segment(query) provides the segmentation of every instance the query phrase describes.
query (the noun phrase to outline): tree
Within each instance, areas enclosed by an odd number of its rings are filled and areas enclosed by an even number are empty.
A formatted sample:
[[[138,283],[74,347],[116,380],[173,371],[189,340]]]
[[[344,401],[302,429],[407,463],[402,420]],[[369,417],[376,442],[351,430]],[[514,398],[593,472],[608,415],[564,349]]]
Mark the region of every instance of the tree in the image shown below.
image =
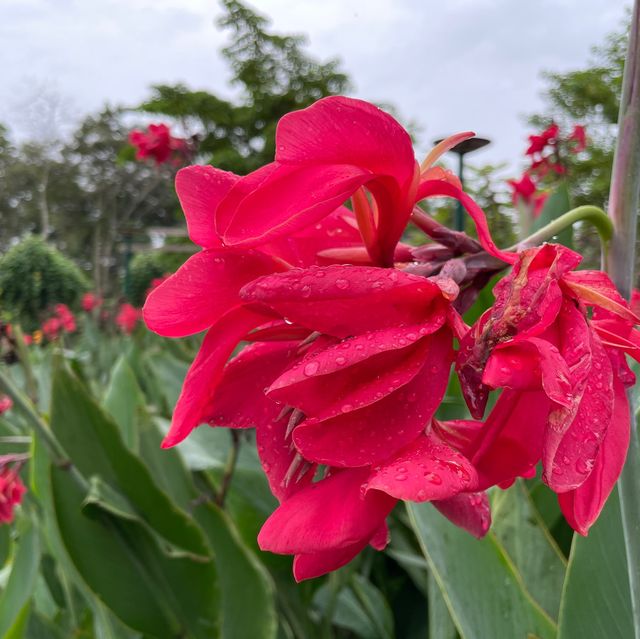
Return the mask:
[[[152,97],[138,108],[142,111],[170,116],[177,119],[188,134],[197,136],[201,155],[217,167],[243,174],[249,172],[271,161],[275,150],[275,130],[278,119],[290,111],[302,108],[323,97],[345,92],[349,85],[347,76],[340,71],[337,59],[322,63],[309,56],[304,50],[305,40],[303,36],[274,34],[268,30],[268,21],[237,0],[223,0],[224,14],[219,21],[221,28],[231,31],[232,43],[221,51],[232,70],[231,82],[241,89],[240,99],[236,104],[204,91],[192,91],[183,85],[158,85],[152,88]]]

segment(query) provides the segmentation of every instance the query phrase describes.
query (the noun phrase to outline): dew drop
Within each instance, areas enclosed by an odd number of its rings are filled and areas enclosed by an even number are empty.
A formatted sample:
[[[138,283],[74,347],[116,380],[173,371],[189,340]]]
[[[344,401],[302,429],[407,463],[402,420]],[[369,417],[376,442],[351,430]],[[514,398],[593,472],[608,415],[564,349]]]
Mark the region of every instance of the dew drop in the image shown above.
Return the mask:
[[[337,288],[343,290],[348,288],[349,286],[349,281],[345,279],[341,278],[337,279],[335,283]]]
[[[319,363],[317,362],[309,362],[309,363],[305,365],[303,371],[306,376],[311,376],[317,373],[319,369]]]

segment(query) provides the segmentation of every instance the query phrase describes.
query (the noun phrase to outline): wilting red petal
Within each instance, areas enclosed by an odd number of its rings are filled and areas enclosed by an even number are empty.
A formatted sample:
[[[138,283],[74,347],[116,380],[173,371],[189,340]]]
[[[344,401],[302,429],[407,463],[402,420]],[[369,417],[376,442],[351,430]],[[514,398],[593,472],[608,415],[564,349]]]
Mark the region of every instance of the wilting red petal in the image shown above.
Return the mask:
[[[421,338],[432,333],[444,324],[444,312],[431,323],[431,324],[398,328],[391,328],[368,332],[315,351],[287,370],[273,383],[268,392],[273,399],[299,408],[309,416],[328,416],[350,411],[344,409],[344,405],[351,405],[351,411],[377,401],[411,381],[423,366],[425,353],[430,344]]]
[[[541,386],[550,400],[567,407],[571,406],[573,397],[569,369],[566,362],[556,347],[544,339],[534,338],[525,338],[502,343],[494,349],[486,365],[482,382],[493,388],[504,387],[514,389],[535,389]]]
[[[267,520],[259,533],[258,542],[261,549],[281,554],[309,554],[349,547],[364,541],[366,546],[394,507],[396,500],[381,492],[364,493],[362,489],[368,474],[368,469],[336,471],[327,478],[307,486],[282,503]]]
[[[206,248],[221,248],[221,242],[215,231],[215,213],[219,204],[233,186],[240,178],[235,174],[209,166],[190,166],[177,171],[175,184],[178,197],[186,218],[189,236],[194,243]]]
[[[180,396],[174,409],[171,427],[162,444],[165,449],[177,444],[187,437],[192,430],[206,420],[205,411],[210,404],[216,388],[222,376],[225,364],[239,341],[248,330],[264,322],[264,316],[239,307],[225,314],[206,334],[200,349],[185,378]]]
[[[205,410],[204,415],[205,421],[213,425],[235,428],[253,428],[260,424],[269,423],[283,408],[266,396],[264,390],[296,357],[297,349],[297,342],[267,342],[252,344],[246,347],[236,356],[227,363],[209,406]]]
[[[426,355],[424,367],[409,383],[377,402],[358,410],[352,410],[353,406],[347,406],[344,414],[322,421],[312,418],[305,421],[294,430],[294,442],[305,458],[321,463],[339,467],[351,467],[378,464],[415,439],[430,421],[444,394],[448,381],[451,359],[452,341],[449,329],[443,329],[433,336],[425,338],[431,345]]]
[[[425,278],[390,269],[340,265],[304,269],[294,269],[288,272],[265,277],[250,283],[241,290],[241,297],[247,302],[256,302],[264,304],[294,323],[337,337],[345,337],[366,331],[404,324],[419,324],[432,314],[431,302],[442,299],[439,287]]]
[[[545,436],[544,449],[544,477],[547,484],[556,492],[565,492],[582,485],[591,472],[596,461],[601,443],[611,423],[614,399],[613,390],[613,375],[610,359],[595,333],[592,336],[592,365],[586,380],[586,385],[574,419],[560,432],[550,429]]]
[[[478,438],[477,449],[471,457],[471,461],[478,473],[480,490],[527,474],[541,458],[542,439],[547,423],[550,406],[550,402],[543,391],[518,391],[504,390],[485,422],[483,437]]]
[[[491,523],[491,514],[489,502],[486,493],[482,492],[476,493],[462,493],[441,501],[433,501],[432,504],[446,517],[454,524],[464,529],[477,538],[482,538],[489,530]]]
[[[393,458],[387,460],[373,469],[368,481],[368,491],[379,490],[399,499],[420,502],[445,499],[476,485],[477,476],[475,469],[463,455],[432,435],[420,435],[410,444],[397,453]]]
[[[563,513],[572,528],[581,534],[586,535],[591,525],[596,521],[622,470],[628,449],[630,433],[630,411],[624,387],[615,377],[613,381],[615,399],[612,419],[601,445],[591,473],[581,486],[568,492],[559,494],[558,499]]]
[[[640,323],[640,319],[636,317],[629,307],[628,303],[621,296],[606,273],[599,271],[577,271],[564,274],[562,281],[583,303],[589,306],[597,306],[636,324]]]
[[[276,133],[276,161],[288,164],[349,164],[362,167],[374,175],[391,177],[400,185],[406,184],[413,176],[415,160],[410,137],[401,125],[391,116],[368,102],[336,95],[319,100],[307,108],[287,114],[279,121]]]
[[[171,337],[181,337],[197,333],[208,328],[230,310],[240,304],[239,291],[246,283],[266,274],[282,270],[282,265],[269,256],[253,251],[238,253],[226,251],[203,250],[192,256],[172,275],[150,293],[143,308],[144,319],[150,329],[164,336]]]

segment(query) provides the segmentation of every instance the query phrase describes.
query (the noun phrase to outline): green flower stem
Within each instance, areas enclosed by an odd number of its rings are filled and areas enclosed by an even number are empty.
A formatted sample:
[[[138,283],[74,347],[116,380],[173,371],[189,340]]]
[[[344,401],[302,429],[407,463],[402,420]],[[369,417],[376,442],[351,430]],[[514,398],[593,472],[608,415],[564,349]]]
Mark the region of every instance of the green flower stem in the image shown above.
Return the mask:
[[[518,243],[510,250],[521,249],[538,245],[545,241],[549,240],[568,227],[580,221],[587,221],[594,225],[600,234],[603,250],[606,254],[606,248],[613,235],[614,225],[611,219],[603,210],[598,207],[590,205],[585,205],[573,209],[562,215]]]
[[[609,202],[609,213],[614,229],[609,252],[604,261],[605,267],[622,295],[629,299],[634,282],[635,249],[638,209],[640,195],[640,0],[636,0],[633,9],[623,81],[618,124],[618,138],[615,152]],[[632,425],[630,445],[625,464],[618,483],[618,493],[620,502],[628,570],[635,638],[640,639],[640,447],[632,396],[629,392]]]

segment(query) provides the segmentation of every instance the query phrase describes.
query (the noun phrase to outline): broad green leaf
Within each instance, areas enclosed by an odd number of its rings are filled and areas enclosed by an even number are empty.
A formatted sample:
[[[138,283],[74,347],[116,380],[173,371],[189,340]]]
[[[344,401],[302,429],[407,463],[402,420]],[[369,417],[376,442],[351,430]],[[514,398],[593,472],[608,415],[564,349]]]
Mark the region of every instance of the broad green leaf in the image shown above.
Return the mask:
[[[556,625],[536,602],[527,590],[522,577],[493,533],[489,532],[482,540],[477,540],[468,533],[449,522],[428,503],[420,504],[407,504],[408,512],[419,541],[434,577],[438,583],[457,629],[463,639],[511,638],[526,639],[530,635],[544,639],[553,639],[556,633]]]
[[[124,442],[129,449],[136,451],[138,445],[136,427],[136,414],[138,407],[144,403],[144,398],[138,384],[135,376],[125,357],[121,356],[117,361],[112,371],[109,386],[105,395],[103,406],[118,426]]]
[[[533,231],[538,230],[570,210],[571,206],[569,191],[566,182],[563,181],[557,188],[548,198],[539,216],[534,222],[533,227]],[[572,246],[572,227],[567,227],[553,239],[555,241],[571,248]]]
[[[492,495],[492,531],[500,542],[514,565],[521,575],[528,590],[550,617],[557,620],[560,600],[565,574],[566,563],[561,553],[532,504],[530,497],[522,482],[518,480],[508,491],[494,491]]]
[[[206,555],[207,549],[201,532],[190,517],[176,507],[154,482],[144,463],[124,445],[118,428],[114,423],[88,394],[84,386],[62,366],[57,366],[54,372],[51,424],[52,429],[76,467],[85,478],[97,475],[128,498],[148,524],[171,543],[192,553]]]
[[[428,573],[428,599],[429,639],[456,639],[457,635],[456,629],[440,589],[432,573]]]
[[[575,639],[630,638],[634,636],[626,558],[618,494],[613,491],[597,521],[591,528],[587,537],[574,535],[560,610],[559,630],[558,639]]]
[[[274,639],[277,631],[277,619],[275,611],[273,585],[267,572],[258,560],[243,544],[232,523],[225,513],[211,503],[201,504],[195,511],[194,515],[207,535],[215,554],[221,590],[222,632],[223,639],[233,639],[244,637],[255,639]]]
[[[205,639],[217,636],[218,605],[216,587],[216,575],[213,562],[195,561],[185,558],[170,558],[158,549],[156,542],[143,527],[125,518],[116,517],[110,512],[95,509],[93,519],[80,512],[86,495],[68,471],[51,466],[51,483],[56,519],[66,550],[86,583],[129,626],[158,639],[172,639],[183,636]]]
[[[15,554],[12,561],[11,573],[7,585],[0,598],[0,637],[11,637],[17,638],[22,636],[22,630],[25,628],[29,605],[35,585],[40,561],[40,542],[37,527],[23,519],[23,528],[18,541],[15,546]]]

